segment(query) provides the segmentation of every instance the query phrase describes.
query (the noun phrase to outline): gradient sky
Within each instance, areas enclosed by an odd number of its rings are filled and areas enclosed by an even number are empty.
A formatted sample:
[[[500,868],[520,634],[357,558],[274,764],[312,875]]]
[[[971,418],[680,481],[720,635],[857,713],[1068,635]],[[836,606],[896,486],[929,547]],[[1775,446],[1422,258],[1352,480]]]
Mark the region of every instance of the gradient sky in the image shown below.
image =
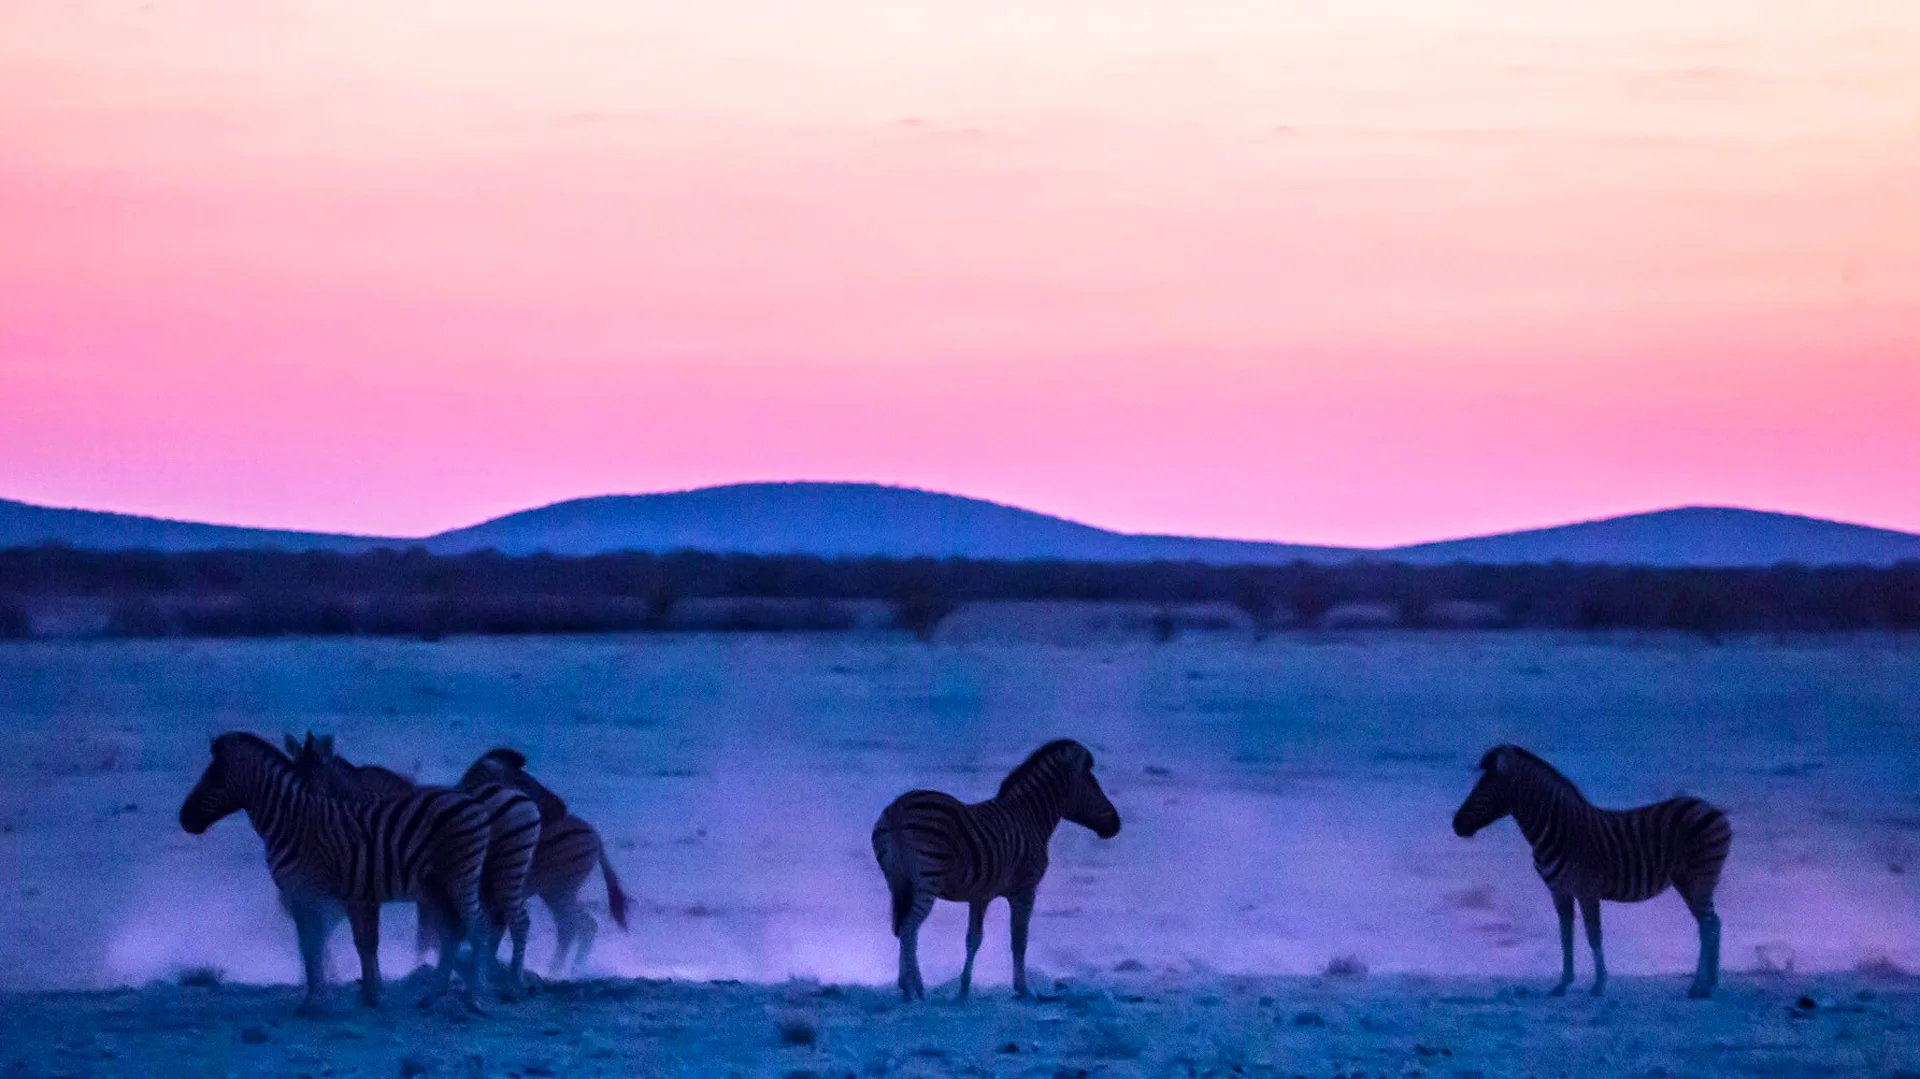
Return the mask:
[[[873,479],[977,494],[1121,528],[1362,544],[1426,539],[1690,502],[1740,503],[1920,530],[1920,5],[1907,0],[806,0],[8,0],[0,6],[0,497],[262,525],[418,534],[573,495],[776,478]]]

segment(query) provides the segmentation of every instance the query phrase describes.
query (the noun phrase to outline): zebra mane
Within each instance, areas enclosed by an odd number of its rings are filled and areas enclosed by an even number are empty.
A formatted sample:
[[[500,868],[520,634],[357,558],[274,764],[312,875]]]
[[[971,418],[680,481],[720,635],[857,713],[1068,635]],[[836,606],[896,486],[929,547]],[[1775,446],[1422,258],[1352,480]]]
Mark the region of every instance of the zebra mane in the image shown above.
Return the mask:
[[[1565,786],[1584,799],[1577,785],[1573,781],[1544,759],[1523,747],[1510,744],[1503,744],[1488,751],[1483,757],[1479,766],[1484,771],[1491,771],[1499,754],[1504,751],[1512,754],[1524,764],[1528,775],[1536,779],[1543,779]]]
[[[247,731],[229,731],[218,736],[214,741],[215,749],[223,744],[244,746],[286,767],[291,768],[292,761],[283,750],[266,739]]]
[[[1087,767],[1091,768],[1093,761],[1091,752],[1078,742],[1071,739],[1059,739],[1048,743],[1033,752],[1025,761],[1008,773],[999,788],[996,797],[1004,797],[1036,771],[1042,765],[1056,758],[1070,754],[1078,754],[1085,757]]]

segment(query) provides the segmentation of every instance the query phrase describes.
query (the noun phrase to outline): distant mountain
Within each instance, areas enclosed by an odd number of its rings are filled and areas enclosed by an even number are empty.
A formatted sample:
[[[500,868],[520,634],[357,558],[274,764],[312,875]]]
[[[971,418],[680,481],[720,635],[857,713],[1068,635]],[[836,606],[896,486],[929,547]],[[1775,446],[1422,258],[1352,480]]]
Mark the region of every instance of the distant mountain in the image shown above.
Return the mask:
[[[1397,548],[1380,553],[1385,558],[1419,564],[1462,562],[1485,564],[1541,563],[1555,561],[1663,566],[1767,566],[1790,561],[1806,565],[1891,564],[1904,560],[1920,560],[1920,535],[1788,514],[1726,507],[1693,506],[1545,528]]]
[[[527,510],[425,538],[371,537],[240,528],[80,510],[56,509],[0,500],[0,548],[55,542],[91,549],[141,548],[166,551],[258,547],[343,551],[420,546],[442,554],[494,549],[507,553],[576,555],[628,550],[696,549],[735,553],[1134,562],[1160,560],[1234,564],[1273,564],[1304,560],[1327,563],[1367,558],[1433,565],[1456,562],[1503,564],[1556,561],[1664,566],[1764,566],[1789,561],[1810,565],[1887,564],[1920,557],[1920,535],[1786,514],[1719,507],[1688,507],[1526,531],[1377,550],[1123,533],[979,499],[871,483],[745,483],[671,493],[584,498]]]
[[[382,538],[236,527],[89,510],[54,508],[0,499],[0,548],[38,545],[53,542],[86,549],[139,549],[170,552],[234,548],[277,548],[295,550],[360,551],[395,543]]]
[[[981,559],[1114,561],[1189,560],[1219,563],[1280,563],[1303,559],[1348,559],[1360,553],[1349,549],[1120,533],[994,502],[914,489],[866,483],[744,483],[673,493],[584,498],[517,513],[428,538],[429,550],[452,553],[492,548],[508,553],[583,554],[630,548],[658,551],[689,549],[758,554],[806,553],[825,556],[968,557]]]

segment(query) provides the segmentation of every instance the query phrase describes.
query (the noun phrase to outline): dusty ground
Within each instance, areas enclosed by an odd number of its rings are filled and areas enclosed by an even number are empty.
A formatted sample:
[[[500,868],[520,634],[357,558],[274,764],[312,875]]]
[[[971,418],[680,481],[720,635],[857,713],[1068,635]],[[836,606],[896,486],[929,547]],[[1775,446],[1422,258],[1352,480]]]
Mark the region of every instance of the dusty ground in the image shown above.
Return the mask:
[[[1735,978],[1716,1001],[1687,1001],[1682,979],[1616,979],[1607,998],[1549,998],[1490,981],[1389,978],[1220,979],[1175,983],[1118,973],[1100,984],[1055,984],[1035,1002],[1016,1002],[999,986],[966,1004],[954,1002],[950,985],[925,1004],[906,1007],[889,991],[821,985],[604,981],[560,985],[476,1019],[416,1011],[406,984],[382,1012],[364,1012],[339,990],[336,1014],[313,1021],[292,1016],[297,994],[289,988],[151,986],[141,990],[0,997],[0,1076],[19,1077],[403,1076],[819,1076],[1149,1076],[1470,1077],[1920,1075],[1920,982],[1856,975],[1831,978]]]
[[[42,642],[0,646],[0,994],[0,1076],[403,1075],[1000,1075],[1605,1076],[1919,1074],[1920,987],[1899,975],[1920,965],[1920,643],[1896,638],[1745,640],[1717,648],[1673,638],[1514,634],[1191,635],[1157,646],[1087,613],[969,611],[932,647],[887,634],[444,641]],[[295,1021],[295,944],[244,818],[186,837],[174,817],[214,732],[332,731],[351,755],[448,781],[487,746],[512,743],[603,832],[636,905],[630,934],[608,926],[598,879],[586,891],[604,923],[589,975],[627,978],[566,987],[473,1021],[415,1014],[399,986],[386,1013],[361,1015],[341,988],[338,1017]],[[904,1010],[889,991],[895,952],[867,834],[880,806],[913,785],[980,799],[1034,744],[1063,734],[1089,741],[1126,828],[1114,841],[1062,828],[1033,924],[1035,968],[1071,980],[1038,1004],[1009,1002],[1005,905],[992,907],[978,971],[984,999]],[[1688,790],[1728,809],[1737,835],[1721,893],[1727,997],[1701,1005],[1681,999],[1696,936],[1677,898],[1606,909],[1612,996],[1548,1001],[1537,995],[1559,966],[1554,916],[1516,829],[1504,824],[1468,843],[1447,827],[1481,750],[1501,739],[1536,747],[1606,805],[1636,804]],[[921,936],[928,979],[950,984],[961,963],[964,908],[943,903]],[[411,912],[390,907],[386,969],[410,967]],[[182,971],[221,968],[229,988],[179,987]],[[1349,956],[1372,977],[1319,978]],[[545,911],[536,911],[535,966],[547,961]],[[351,967],[343,932],[333,943],[337,976]]]

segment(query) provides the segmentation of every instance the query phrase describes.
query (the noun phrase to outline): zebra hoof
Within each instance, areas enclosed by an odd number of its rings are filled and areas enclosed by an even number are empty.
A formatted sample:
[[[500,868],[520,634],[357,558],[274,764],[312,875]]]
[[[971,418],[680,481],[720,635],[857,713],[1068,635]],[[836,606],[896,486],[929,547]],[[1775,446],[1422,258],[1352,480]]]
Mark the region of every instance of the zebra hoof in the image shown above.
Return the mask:
[[[313,999],[306,999],[296,1008],[294,1013],[296,1017],[309,1019],[322,1017],[327,1014],[324,1006],[320,1001]]]
[[[1713,990],[1709,987],[1696,985],[1690,988],[1687,994],[1690,999],[1711,999]]]
[[[1604,996],[1604,984],[1597,983],[1590,989],[1590,995],[1597,998]]]
[[[1568,990],[1567,984],[1559,984],[1548,991],[1546,995],[1550,997],[1564,997]]]

